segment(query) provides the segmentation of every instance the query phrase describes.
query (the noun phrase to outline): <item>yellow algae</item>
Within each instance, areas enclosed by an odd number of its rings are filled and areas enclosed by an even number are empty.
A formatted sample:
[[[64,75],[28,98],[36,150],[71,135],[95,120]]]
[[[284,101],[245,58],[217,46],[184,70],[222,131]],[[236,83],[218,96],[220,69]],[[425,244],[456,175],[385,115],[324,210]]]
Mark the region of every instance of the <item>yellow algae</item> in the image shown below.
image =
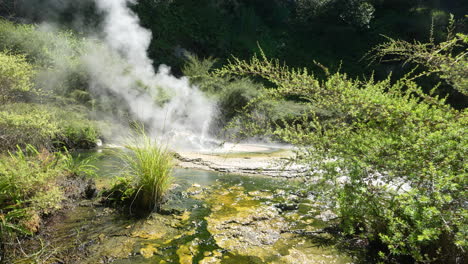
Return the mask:
[[[121,237],[117,237],[113,238],[109,238],[105,240],[102,244],[93,246],[90,250],[92,252],[98,252],[98,256],[114,258],[127,258],[132,252],[134,247],[135,241],[129,238]]]
[[[195,234],[196,232],[196,230],[194,229],[192,229],[188,231],[183,234],[183,235],[187,236],[191,236]]]
[[[179,219],[180,221],[184,222],[190,219],[191,213],[190,211],[184,211],[184,213],[183,214],[179,216],[175,216],[175,218]]]
[[[199,263],[200,264],[217,264],[221,263],[221,260],[219,258],[213,257],[206,257],[202,259]]]
[[[154,247],[154,245],[149,245],[145,247],[140,249],[140,254],[145,258],[149,258],[153,256],[157,252],[157,248]]]
[[[179,263],[182,264],[192,264],[192,261],[193,257],[188,246],[187,245],[183,245],[179,247],[179,248],[176,252],[179,257]]]
[[[200,185],[196,184],[192,185],[191,187],[187,188],[185,192],[192,195],[197,194],[203,191],[202,190],[202,189]]]
[[[270,192],[260,191],[256,190],[258,191],[252,191],[248,192],[248,195],[255,199],[272,199],[273,197],[273,196]]]
[[[176,252],[179,257],[179,263],[182,264],[191,264],[193,259],[193,257],[198,251],[198,245],[197,247],[196,242],[195,240],[183,245],[182,244]]]
[[[136,231],[131,233],[131,236],[145,239],[159,239],[165,236],[167,232],[163,231],[154,230],[152,231]]]
[[[102,242],[105,240],[106,236],[106,235],[101,233],[101,234],[98,235],[98,239],[101,243]]]
[[[184,235],[183,234],[179,234],[181,235],[178,235],[172,238],[165,241],[164,240],[164,244],[170,244],[171,242],[180,238]]]

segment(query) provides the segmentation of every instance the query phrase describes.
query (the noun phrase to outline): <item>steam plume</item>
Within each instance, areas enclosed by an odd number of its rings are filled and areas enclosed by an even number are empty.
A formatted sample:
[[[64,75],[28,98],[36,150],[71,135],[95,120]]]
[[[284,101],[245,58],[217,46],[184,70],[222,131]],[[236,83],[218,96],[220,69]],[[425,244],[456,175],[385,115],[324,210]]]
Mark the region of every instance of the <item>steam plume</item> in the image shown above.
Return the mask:
[[[203,95],[196,87],[190,86],[188,78],[177,78],[171,75],[169,66],[161,65],[156,74],[153,68],[151,59],[146,55],[151,39],[151,32],[141,27],[137,16],[128,8],[129,0],[96,0],[97,7],[104,13],[103,38],[105,45],[97,49],[94,45],[87,53],[84,59],[92,77],[91,89],[95,94],[103,96],[102,90],[108,90],[124,99],[132,113],[135,117],[146,124],[155,135],[183,135],[171,143],[181,143],[178,147],[200,147],[207,132],[213,112],[214,104]],[[157,98],[163,95],[169,96],[168,101],[163,104],[157,104]],[[114,59],[117,55],[124,59],[124,63],[117,63]]]

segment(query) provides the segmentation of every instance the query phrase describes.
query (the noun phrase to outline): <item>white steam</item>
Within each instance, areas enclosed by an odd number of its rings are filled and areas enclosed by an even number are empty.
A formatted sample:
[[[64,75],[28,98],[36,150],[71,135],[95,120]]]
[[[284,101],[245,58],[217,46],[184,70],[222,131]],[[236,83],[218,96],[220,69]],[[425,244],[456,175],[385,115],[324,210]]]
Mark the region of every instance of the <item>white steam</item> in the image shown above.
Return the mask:
[[[145,124],[155,136],[165,136],[166,141],[172,139],[168,144],[180,148],[184,147],[197,148],[202,147],[214,112],[214,103],[206,98],[196,87],[190,85],[187,78],[177,78],[171,75],[169,66],[161,65],[157,73],[154,70],[151,59],[146,54],[151,41],[151,32],[141,27],[137,16],[126,6],[132,1],[128,0],[95,0],[98,8],[105,14],[103,30],[103,37],[104,45],[90,45],[87,53],[83,59],[91,75],[91,91],[97,96],[105,97],[113,94],[124,100],[133,116]],[[158,103],[162,96],[166,96],[167,100]]]

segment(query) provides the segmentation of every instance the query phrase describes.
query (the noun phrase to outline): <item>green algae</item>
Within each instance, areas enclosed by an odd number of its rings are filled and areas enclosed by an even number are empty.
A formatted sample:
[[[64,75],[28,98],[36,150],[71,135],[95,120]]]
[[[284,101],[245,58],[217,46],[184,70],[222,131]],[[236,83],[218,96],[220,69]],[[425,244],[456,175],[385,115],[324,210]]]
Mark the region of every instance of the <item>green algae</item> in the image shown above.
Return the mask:
[[[79,261],[66,263],[105,263],[110,262],[119,264],[134,263],[322,263],[349,263],[350,259],[339,254],[333,247],[320,245],[302,235],[285,232],[300,229],[314,231],[323,223],[314,217],[320,212],[314,202],[306,198],[296,198],[297,210],[283,211],[275,205],[291,201],[292,193],[302,185],[290,180],[233,175],[191,170],[176,170],[176,185],[164,209],[172,213],[167,215],[153,214],[147,219],[132,219],[126,218],[115,210],[94,207],[89,205],[77,208],[69,213],[66,220],[56,225],[60,235],[52,238],[52,242],[69,245],[80,249],[72,253],[81,256]]]

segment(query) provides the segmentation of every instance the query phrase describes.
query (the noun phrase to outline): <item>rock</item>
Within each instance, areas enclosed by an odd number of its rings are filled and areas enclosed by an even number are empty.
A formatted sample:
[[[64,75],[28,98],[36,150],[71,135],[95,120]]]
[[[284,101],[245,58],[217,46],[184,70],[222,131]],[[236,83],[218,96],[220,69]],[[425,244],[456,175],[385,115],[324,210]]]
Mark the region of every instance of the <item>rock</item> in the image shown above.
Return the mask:
[[[294,204],[280,203],[281,204],[276,204],[275,207],[276,207],[282,211],[288,211],[297,210],[299,208],[298,204]]]
[[[132,253],[135,241],[129,238],[125,237],[109,237],[103,240],[101,244],[96,244],[90,247],[90,252],[96,252],[96,255],[106,259],[127,258]]]
[[[271,257],[273,252],[277,251],[274,247],[275,243],[281,238],[281,230],[287,229],[287,223],[282,216],[280,216],[277,208],[263,204],[258,200],[253,198],[257,193],[252,192],[247,195],[243,186],[234,186],[227,189],[218,189],[208,194],[207,202],[210,206],[212,213],[205,218],[207,222],[207,229],[211,234],[219,247],[235,255],[250,256],[254,256],[259,258],[264,261]],[[207,258],[206,261],[216,261],[215,259]],[[219,253],[219,259],[223,255]],[[215,255],[206,257],[217,257]]]
[[[315,218],[323,221],[326,222],[337,217],[337,215],[330,210],[326,210],[326,211],[321,212],[321,214],[317,215]]]
[[[87,184],[84,191],[85,197],[86,199],[90,199],[96,197],[98,193],[95,182],[94,180],[88,180]]]

